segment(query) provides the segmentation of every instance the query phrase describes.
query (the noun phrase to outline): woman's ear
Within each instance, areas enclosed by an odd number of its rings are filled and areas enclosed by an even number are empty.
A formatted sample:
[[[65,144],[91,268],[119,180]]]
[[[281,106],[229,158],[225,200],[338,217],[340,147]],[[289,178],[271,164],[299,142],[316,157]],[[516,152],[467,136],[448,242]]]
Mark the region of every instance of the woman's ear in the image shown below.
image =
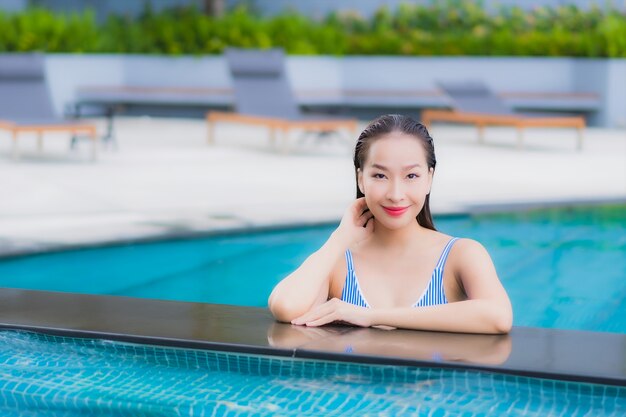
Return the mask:
[[[360,191],[363,195],[365,195],[364,191],[363,182],[363,173],[361,169],[359,167],[357,170],[357,184]]]
[[[432,168],[429,168],[429,175],[428,173],[429,179],[428,189],[428,193],[429,195],[431,191],[434,174],[434,168],[430,167]]]

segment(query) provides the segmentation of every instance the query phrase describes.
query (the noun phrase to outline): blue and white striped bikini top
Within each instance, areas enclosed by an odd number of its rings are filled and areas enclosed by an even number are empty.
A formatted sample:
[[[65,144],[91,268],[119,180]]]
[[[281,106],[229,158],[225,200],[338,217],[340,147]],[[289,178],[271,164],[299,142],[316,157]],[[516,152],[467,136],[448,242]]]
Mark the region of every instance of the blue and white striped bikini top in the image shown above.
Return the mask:
[[[417,302],[412,307],[420,307],[441,304],[447,304],[447,300],[444,292],[443,283],[443,273],[446,260],[453,244],[459,238],[452,238],[446,245],[432,274],[432,276],[425,290]],[[347,250],[345,255],[347,264],[347,271],[346,280],[342,291],[341,300],[358,306],[370,308],[369,304],[364,297],[361,291],[354,269],[353,261],[351,251]]]

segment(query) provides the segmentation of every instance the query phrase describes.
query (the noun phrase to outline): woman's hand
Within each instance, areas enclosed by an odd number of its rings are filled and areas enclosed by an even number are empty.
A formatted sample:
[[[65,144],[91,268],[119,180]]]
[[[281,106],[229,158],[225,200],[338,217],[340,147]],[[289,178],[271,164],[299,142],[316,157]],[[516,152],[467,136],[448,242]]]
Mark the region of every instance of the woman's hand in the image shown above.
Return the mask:
[[[372,214],[368,208],[364,197],[357,199],[347,208],[335,233],[339,235],[346,244],[347,246],[351,246],[352,244],[361,242],[371,236],[374,230],[374,219]]]
[[[370,314],[370,309],[358,306],[334,298],[324,303],[315,307],[303,315],[290,322],[295,325],[304,325],[313,327],[317,326],[321,326],[329,323],[336,322],[346,323],[362,327],[371,327]]]

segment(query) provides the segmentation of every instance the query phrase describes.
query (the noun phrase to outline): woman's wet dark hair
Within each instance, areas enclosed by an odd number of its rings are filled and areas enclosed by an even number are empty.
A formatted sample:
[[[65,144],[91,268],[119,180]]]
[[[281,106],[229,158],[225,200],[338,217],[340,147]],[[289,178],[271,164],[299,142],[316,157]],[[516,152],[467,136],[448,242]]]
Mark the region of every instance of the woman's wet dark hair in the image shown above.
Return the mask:
[[[367,158],[370,146],[376,139],[393,132],[397,132],[412,136],[419,140],[422,144],[426,153],[427,164],[429,168],[435,169],[436,161],[433,139],[424,125],[407,116],[395,114],[389,114],[381,116],[369,123],[360,135],[357,141],[354,153],[354,158],[355,174],[357,179],[356,196],[358,198],[364,197],[358,186],[358,172],[363,166]],[[421,226],[432,230],[436,230],[433,221],[429,205],[430,192],[426,197],[423,208],[416,217],[417,221]]]

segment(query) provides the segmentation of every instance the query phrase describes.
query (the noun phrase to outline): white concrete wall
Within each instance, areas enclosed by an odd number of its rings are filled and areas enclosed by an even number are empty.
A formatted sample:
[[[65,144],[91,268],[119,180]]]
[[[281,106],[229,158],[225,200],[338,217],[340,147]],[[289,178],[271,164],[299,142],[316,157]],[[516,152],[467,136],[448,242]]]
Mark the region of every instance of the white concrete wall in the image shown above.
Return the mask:
[[[175,57],[130,55],[123,58],[124,66],[124,79],[127,85],[142,86],[157,86],[161,85],[188,88],[218,88],[230,85],[230,77],[226,64],[222,58],[217,56],[189,56]]]
[[[435,89],[435,80],[481,79],[495,91],[554,92],[563,92],[575,89],[572,83],[573,60],[566,58],[522,58],[478,57],[373,57],[369,56],[357,57],[344,57],[342,67],[344,88],[417,89]]]
[[[63,114],[66,105],[73,103],[76,98],[76,89],[82,85],[121,85],[125,82],[124,71],[124,60],[118,55],[85,55],[63,54],[47,54],[46,59],[46,73],[54,107],[58,114]]]
[[[605,100],[605,119],[600,121],[600,125],[620,127],[626,128],[626,59],[614,59],[607,63],[607,69],[606,86],[607,92]]]
[[[626,126],[626,59],[523,58],[508,57],[405,57],[361,56],[339,57],[317,56],[289,56],[287,64],[288,75],[295,90],[312,93],[307,103],[315,103],[315,93],[332,105],[334,98],[329,94],[343,89],[358,90],[412,90],[435,91],[437,80],[481,79],[495,91],[517,92],[594,93],[600,96],[600,110],[589,119],[594,124],[610,127]],[[74,101],[77,88],[84,86],[129,86],[202,88],[231,88],[231,82],[226,65],[221,56],[191,56],[173,57],[138,55],[96,55],[48,54],[46,58],[46,67],[54,104],[58,113],[62,113],[65,105]]]

